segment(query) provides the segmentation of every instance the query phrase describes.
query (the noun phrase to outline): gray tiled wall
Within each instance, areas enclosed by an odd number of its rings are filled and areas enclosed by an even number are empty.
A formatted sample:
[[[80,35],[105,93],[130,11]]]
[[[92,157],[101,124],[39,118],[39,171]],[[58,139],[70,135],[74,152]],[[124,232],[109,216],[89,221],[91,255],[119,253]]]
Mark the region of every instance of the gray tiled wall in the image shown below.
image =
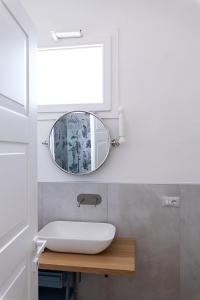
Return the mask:
[[[81,183],[39,183],[39,224],[40,228],[50,221],[57,220],[107,221],[117,226],[117,236],[136,238],[137,246],[137,272],[133,278],[108,276],[108,278],[101,276],[83,274],[82,281],[79,287],[79,300],[86,300],[168,300],[200,300],[200,258],[198,254],[200,247],[200,199],[200,186],[160,185],[109,184]],[[81,193],[99,193],[103,198],[102,204],[97,207],[82,206],[77,208],[76,196]],[[181,208],[170,208],[162,206],[162,196],[179,196],[181,200]]]
[[[68,184],[64,183],[39,183],[39,229],[50,221],[59,220],[69,220],[92,221],[107,221],[108,216],[107,215],[108,210],[107,205],[108,205],[107,196],[107,185],[103,184],[98,184],[72,183]],[[93,206],[85,206],[77,207],[76,197],[81,193],[93,193],[100,194],[102,198],[102,202],[100,206],[97,207]]]
[[[196,185],[191,185],[189,186],[181,186],[182,197],[181,218],[181,245],[180,249],[181,273],[181,300],[200,300],[200,186]]]

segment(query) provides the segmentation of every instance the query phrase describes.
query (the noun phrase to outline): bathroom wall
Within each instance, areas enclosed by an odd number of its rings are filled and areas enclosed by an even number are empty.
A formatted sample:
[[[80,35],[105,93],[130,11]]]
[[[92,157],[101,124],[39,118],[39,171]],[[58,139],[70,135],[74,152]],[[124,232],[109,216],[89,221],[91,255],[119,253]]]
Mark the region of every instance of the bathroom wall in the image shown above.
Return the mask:
[[[50,42],[49,31],[53,29],[60,31],[83,29],[88,34],[119,32],[119,43],[118,72],[119,77],[118,96],[112,99],[114,106],[118,106],[117,97],[124,108],[125,118],[126,143],[118,148],[113,150],[106,164],[97,172],[89,176],[79,177],[70,176],[57,169],[51,160],[47,148],[40,143],[47,137],[56,115],[46,115],[38,124],[38,160],[39,202],[39,223],[40,227],[52,220],[65,219],[63,220],[106,221],[116,224],[118,236],[131,236],[137,239],[137,272],[133,278],[84,275],[80,287],[80,300],[134,300],[199,300],[200,261],[199,257],[200,239],[199,233],[200,223],[200,187],[196,185],[184,185],[184,183],[200,183],[200,136],[199,132],[200,124],[199,112],[200,108],[200,58],[200,0],[123,0],[100,0],[49,1],[31,0],[20,0],[32,18],[38,31],[39,45]],[[76,208],[76,195],[83,192],[100,193],[104,201],[98,208],[90,207]],[[181,208],[162,208],[162,198],[165,195],[181,196]],[[105,123],[111,131],[112,137],[117,137],[117,119],[106,118]]]
[[[117,235],[121,237],[135,237],[137,244],[136,275],[132,278],[110,276],[106,278],[102,276],[83,274],[79,290],[81,300],[119,300],[123,299],[130,300],[136,299],[145,300],[199,300],[200,290],[199,282],[200,274],[200,261],[199,254],[200,240],[199,236],[200,220],[200,187],[187,185],[143,185],[131,184],[57,183],[39,183],[39,226],[41,227],[50,221],[57,220],[106,221],[117,225]],[[83,206],[77,207],[76,197],[80,193],[99,193],[103,200],[101,205],[97,207]],[[181,208],[170,208],[162,206],[162,196],[178,196],[181,200]]]
[[[50,42],[49,30],[75,30],[80,28],[84,30],[86,35],[101,33],[108,33],[119,30],[119,101],[124,106],[126,121],[125,127],[126,133],[126,143],[111,154],[107,163],[96,173],[90,176],[75,178],[65,174],[58,170],[51,161],[46,148],[41,143],[48,135],[54,117],[39,122],[38,155],[39,159],[38,172],[39,181],[59,182],[64,181],[124,182],[145,183],[199,183],[200,179],[200,154],[200,140],[199,136],[200,120],[199,116],[200,106],[200,86],[199,82],[200,74],[200,61],[199,57],[200,49],[200,4],[198,0],[126,0],[122,1],[118,0],[103,1],[93,0],[55,1],[41,0],[21,0],[34,22],[39,36],[39,45]],[[117,135],[117,120],[110,119],[105,122],[111,130],[113,137]],[[113,102],[116,106],[117,97],[113,97]]]

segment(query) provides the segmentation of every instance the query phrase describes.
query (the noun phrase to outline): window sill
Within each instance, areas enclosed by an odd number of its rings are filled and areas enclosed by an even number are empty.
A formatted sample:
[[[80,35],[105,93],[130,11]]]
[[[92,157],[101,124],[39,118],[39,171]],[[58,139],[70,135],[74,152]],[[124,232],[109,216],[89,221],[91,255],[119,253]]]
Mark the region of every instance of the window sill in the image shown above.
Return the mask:
[[[61,112],[38,112],[37,116],[37,120],[40,121],[45,121],[56,120],[63,114],[70,111],[69,109],[68,110]],[[82,109],[85,111],[89,111],[93,113],[99,117],[101,119],[117,119],[119,118],[117,110],[107,111],[90,110]],[[75,109],[70,110],[72,111],[76,110]],[[79,109],[78,109],[77,110],[81,110]]]

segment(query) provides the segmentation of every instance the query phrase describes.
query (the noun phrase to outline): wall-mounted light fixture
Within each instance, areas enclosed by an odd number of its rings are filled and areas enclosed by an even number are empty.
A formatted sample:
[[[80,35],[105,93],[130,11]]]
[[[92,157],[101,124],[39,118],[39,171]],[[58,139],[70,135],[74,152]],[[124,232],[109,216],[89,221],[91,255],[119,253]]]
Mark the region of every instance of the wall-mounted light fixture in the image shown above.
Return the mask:
[[[50,32],[52,37],[54,41],[58,41],[60,39],[76,38],[80,38],[83,37],[83,33],[82,30],[78,30],[80,31],[68,32],[58,32],[52,31]]]

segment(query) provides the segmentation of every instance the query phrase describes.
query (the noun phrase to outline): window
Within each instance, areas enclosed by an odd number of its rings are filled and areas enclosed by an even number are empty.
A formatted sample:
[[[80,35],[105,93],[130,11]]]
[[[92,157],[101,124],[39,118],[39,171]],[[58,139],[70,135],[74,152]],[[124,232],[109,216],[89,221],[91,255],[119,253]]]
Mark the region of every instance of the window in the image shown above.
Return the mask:
[[[103,42],[98,44],[82,45],[58,48],[46,48],[38,50],[38,66],[37,68],[38,72],[37,77],[38,81],[37,88],[39,111],[44,112],[58,112],[65,111],[69,109],[102,110],[110,110],[110,86],[111,82],[110,77],[110,59],[108,56],[109,50]]]

